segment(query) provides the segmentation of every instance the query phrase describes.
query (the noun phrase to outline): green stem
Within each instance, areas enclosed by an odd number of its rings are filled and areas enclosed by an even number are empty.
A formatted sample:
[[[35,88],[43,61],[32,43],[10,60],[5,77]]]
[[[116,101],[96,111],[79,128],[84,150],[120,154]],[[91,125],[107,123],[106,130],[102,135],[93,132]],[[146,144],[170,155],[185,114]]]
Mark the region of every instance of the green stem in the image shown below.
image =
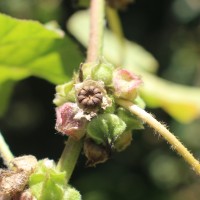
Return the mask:
[[[104,18],[105,16],[105,0],[91,0],[90,9],[90,31],[89,44],[87,54],[87,62],[95,62],[101,55],[102,57],[103,41],[103,36],[105,20]]]
[[[132,113],[136,115],[149,125],[156,130],[156,133],[160,134],[172,147],[178,154],[182,156],[189,165],[193,167],[192,168],[199,176],[200,174],[200,164],[198,160],[194,158],[194,157],[182,143],[167,129],[164,125],[159,122],[150,114],[136,105],[135,105],[131,102],[124,100],[121,99],[117,101],[118,104],[124,107],[130,111]]]
[[[9,147],[6,143],[1,133],[0,134],[0,156],[1,156],[3,160],[5,165],[9,168],[10,166],[10,161],[13,160],[14,157],[12,153],[9,148]]]
[[[59,160],[57,165],[57,169],[60,171],[66,171],[66,182],[68,183],[69,180],[75,167],[76,163],[80,153],[82,146],[82,141],[77,141],[70,137],[69,137],[66,143],[65,147],[61,156]]]

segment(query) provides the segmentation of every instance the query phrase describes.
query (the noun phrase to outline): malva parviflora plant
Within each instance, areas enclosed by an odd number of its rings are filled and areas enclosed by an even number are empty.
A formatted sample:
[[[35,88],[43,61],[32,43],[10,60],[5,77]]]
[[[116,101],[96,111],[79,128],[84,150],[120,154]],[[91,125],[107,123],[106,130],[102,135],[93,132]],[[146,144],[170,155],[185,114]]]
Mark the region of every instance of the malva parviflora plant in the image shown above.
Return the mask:
[[[56,93],[53,101],[56,106],[56,123],[55,128],[60,134],[68,137],[64,150],[57,164],[52,160],[46,159],[38,161],[34,156],[30,155],[14,158],[2,136],[0,138],[0,152],[5,164],[9,169],[1,169],[0,174],[0,199],[11,199],[66,200],[77,200],[81,199],[80,193],[68,183],[75,166],[80,153],[83,151],[87,159],[86,166],[94,166],[99,163],[103,163],[109,159],[113,151],[119,152],[124,150],[131,143],[132,137],[132,131],[135,129],[143,129],[145,123],[154,129],[157,134],[161,135],[178,154],[183,157],[197,174],[200,175],[200,164],[187,149],[163,124],[159,122],[150,114],[145,111],[145,104],[139,94],[139,89],[144,83],[141,77],[122,67],[117,67],[103,58],[102,53],[103,45],[102,41],[103,37],[105,12],[105,0],[91,0],[90,9],[90,18],[91,22],[90,31],[90,38],[86,61],[80,64],[79,71],[75,73],[70,81],[56,86]],[[122,6],[119,1],[107,1],[108,5],[115,7],[125,6],[124,1]]]

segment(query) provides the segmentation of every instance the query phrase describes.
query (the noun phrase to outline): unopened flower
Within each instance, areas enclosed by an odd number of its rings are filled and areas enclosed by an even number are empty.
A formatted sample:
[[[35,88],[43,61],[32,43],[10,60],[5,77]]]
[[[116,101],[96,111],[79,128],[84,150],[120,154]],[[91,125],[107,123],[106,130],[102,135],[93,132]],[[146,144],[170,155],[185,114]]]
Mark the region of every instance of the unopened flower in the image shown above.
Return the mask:
[[[106,86],[110,86],[112,83],[112,79],[113,73],[115,69],[115,66],[108,62],[103,58],[102,58],[100,59],[99,59],[98,63],[92,67],[91,73],[91,77],[93,80],[100,81],[104,82],[104,83]]]
[[[80,139],[85,133],[84,128],[85,130],[86,123],[86,119],[84,118],[80,118],[78,119],[75,117],[80,110],[77,104],[68,102],[68,103],[63,104],[63,105],[56,108],[56,127],[55,125],[56,130],[64,135],[70,136],[74,138],[75,139]]]
[[[90,138],[86,138],[84,142],[84,148],[83,148],[85,156],[87,157],[87,161],[86,164],[88,167],[92,167],[96,166],[96,164],[102,163],[106,162],[109,158],[111,153],[111,149],[107,146],[101,144],[97,144],[95,141]]]
[[[75,100],[74,82],[75,81],[70,81],[70,82],[65,83],[61,85],[57,85],[56,88],[56,92],[55,97],[53,101],[53,103],[57,106],[59,106],[67,102],[74,102]]]
[[[141,84],[142,82],[140,78],[136,75],[125,69],[119,69],[115,71],[113,76],[113,80],[114,94],[117,98],[121,98],[126,99],[132,101],[137,97],[137,94],[138,88]]]
[[[87,135],[91,138],[97,143],[106,145],[108,143],[112,145],[112,144],[126,129],[126,125],[124,121],[117,116],[118,115],[112,114],[107,113],[105,114],[101,114],[97,116],[99,117],[94,118],[88,123],[87,130]]]

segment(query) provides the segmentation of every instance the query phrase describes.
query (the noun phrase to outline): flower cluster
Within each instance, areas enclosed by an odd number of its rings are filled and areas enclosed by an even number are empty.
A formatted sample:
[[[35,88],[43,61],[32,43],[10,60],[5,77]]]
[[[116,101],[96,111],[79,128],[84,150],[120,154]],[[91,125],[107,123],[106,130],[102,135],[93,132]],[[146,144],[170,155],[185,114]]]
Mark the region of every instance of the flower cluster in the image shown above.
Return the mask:
[[[109,158],[111,151],[115,150],[120,151],[124,150],[131,142],[132,138],[132,129],[139,129],[143,128],[142,122],[136,117],[123,108],[116,104],[116,99],[124,99],[132,102],[140,106],[144,104],[138,93],[138,89],[142,82],[140,78],[126,69],[117,68],[101,59],[98,63],[88,63],[82,64],[78,75],[75,75],[72,81],[56,87],[56,93],[54,103],[57,106],[56,111],[56,130],[62,134],[73,138],[77,141],[84,137],[84,152],[88,160],[87,164],[91,166],[103,162]]]

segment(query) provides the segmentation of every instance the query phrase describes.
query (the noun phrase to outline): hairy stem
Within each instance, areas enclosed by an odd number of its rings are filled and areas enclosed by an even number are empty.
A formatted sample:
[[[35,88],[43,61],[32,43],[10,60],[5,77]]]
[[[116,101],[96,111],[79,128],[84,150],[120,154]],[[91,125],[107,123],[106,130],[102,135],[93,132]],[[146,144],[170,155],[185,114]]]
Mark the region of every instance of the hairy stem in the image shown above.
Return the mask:
[[[14,157],[12,153],[9,148],[9,147],[6,143],[1,133],[0,134],[0,155],[2,158],[5,165],[9,168],[10,166],[10,161],[13,160]]]
[[[60,171],[66,171],[66,182],[68,183],[69,180],[75,167],[76,163],[80,153],[82,146],[82,141],[75,141],[73,138],[69,137],[66,143],[65,147],[61,156],[59,160],[57,165],[57,169]]]
[[[92,62],[97,60],[102,54],[103,39],[104,19],[105,12],[104,10],[105,4],[105,0],[91,0],[90,11],[91,12],[90,19],[91,22],[90,33],[89,45],[87,55],[87,62]],[[73,138],[69,137],[66,143],[65,147],[57,165],[57,169],[60,171],[66,171],[66,182],[68,183],[73,171],[80,153],[82,146],[82,140],[76,142]]]
[[[149,125],[156,130],[156,132],[162,136],[169,144],[171,144],[173,149],[184,158],[187,163],[192,166],[192,168],[199,176],[200,174],[200,165],[199,161],[194,158],[194,157],[188,150],[172,133],[163,125],[155,119],[152,115],[148,113],[144,110],[130,102],[125,100],[118,100],[118,104],[119,104],[127,109],[132,113],[136,115]]]
[[[104,22],[105,24],[104,20],[105,10],[104,12],[105,6],[105,0],[91,0],[90,9],[90,31],[89,44],[87,54],[87,62],[91,62],[96,61],[102,54],[103,40]]]

